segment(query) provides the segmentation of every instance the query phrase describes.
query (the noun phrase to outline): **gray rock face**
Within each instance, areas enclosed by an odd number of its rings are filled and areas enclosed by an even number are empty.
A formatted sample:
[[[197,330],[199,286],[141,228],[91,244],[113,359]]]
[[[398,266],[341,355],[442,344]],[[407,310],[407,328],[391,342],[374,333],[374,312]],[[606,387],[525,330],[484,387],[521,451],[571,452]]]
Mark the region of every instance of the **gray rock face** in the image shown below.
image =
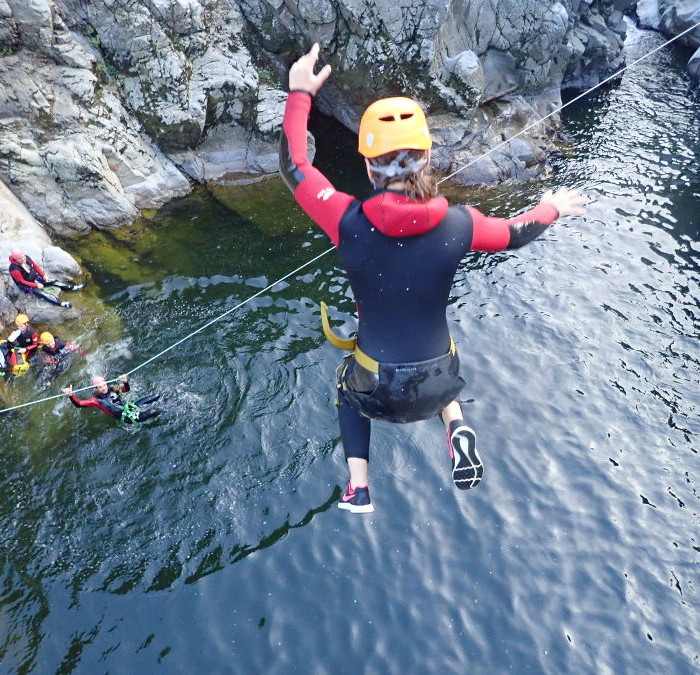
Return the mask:
[[[688,71],[693,79],[697,82],[700,82],[700,47],[695,52],[691,58],[688,63]]]
[[[590,86],[620,66],[624,25],[621,13],[634,4],[631,0],[482,0],[403,0],[399,3],[382,0],[0,0],[0,178],[45,226],[62,235],[131,222],[140,210],[188,192],[190,181],[224,181],[229,174],[275,172],[276,145],[284,102],[283,84],[289,64],[313,39],[322,42],[324,58],[332,62],[335,75],[316,100],[319,108],[354,129],[366,104],[381,95],[408,94],[421,100],[437,126],[435,156],[440,169],[449,171],[560,104],[560,88]],[[461,174],[460,180],[493,181],[507,177],[526,178],[534,175],[556,140],[556,120],[551,120]]]
[[[658,30],[668,37],[673,37],[682,33],[700,22],[700,0],[640,0],[637,5],[636,11],[641,26]],[[695,81],[700,81],[700,27],[696,27],[678,40],[688,46],[698,48],[688,62],[688,71]]]
[[[240,8],[250,25],[250,34],[282,63],[290,49],[290,36],[305,35],[320,42],[335,71],[332,80],[316,98],[319,108],[355,130],[363,108],[378,95],[406,94],[419,99],[428,109],[432,125],[437,127],[434,157],[439,168],[447,172],[500,143],[509,131],[518,131],[561,103],[561,87],[590,87],[621,66],[625,25],[622,13],[634,5],[633,0],[561,0],[549,3],[538,0],[484,0],[478,3],[465,0],[406,0],[399,4],[382,0],[311,1],[245,0]],[[534,129],[516,143],[505,147],[459,174],[457,180],[482,182],[532,177],[547,155],[556,136],[556,118],[549,125]],[[494,100],[489,106],[479,107],[482,100]]]

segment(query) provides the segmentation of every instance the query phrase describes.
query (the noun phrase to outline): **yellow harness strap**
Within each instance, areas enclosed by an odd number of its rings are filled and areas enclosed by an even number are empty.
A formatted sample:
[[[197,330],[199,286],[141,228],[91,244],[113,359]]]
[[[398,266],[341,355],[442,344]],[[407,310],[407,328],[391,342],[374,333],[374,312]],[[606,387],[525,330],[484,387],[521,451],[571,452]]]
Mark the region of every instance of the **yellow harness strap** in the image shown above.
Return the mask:
[[[355,349],[356,345],[356,338],[343,338],[335,334],[332,330],[330,326],[327,314],[328,307],[326,303],[322,301],[320,304],[321,308],[321,316],[323,331],[325,336],[332,345],[340,349],[351,351]]]
[[[321,316],[323,331],[325,336],[331,344],[340,349],[348,351],[353,351],[355,360],[363,367],[370,372],[377,374],[379,371],[379,362],[366,354],[357,346],[357,338],[343,338],[335,334],[332,330],[329,323],[327,313],[328,307],[326,303],[321,300]],[[450,352],[453,356],[456,352],[456,346],[451,336]]]

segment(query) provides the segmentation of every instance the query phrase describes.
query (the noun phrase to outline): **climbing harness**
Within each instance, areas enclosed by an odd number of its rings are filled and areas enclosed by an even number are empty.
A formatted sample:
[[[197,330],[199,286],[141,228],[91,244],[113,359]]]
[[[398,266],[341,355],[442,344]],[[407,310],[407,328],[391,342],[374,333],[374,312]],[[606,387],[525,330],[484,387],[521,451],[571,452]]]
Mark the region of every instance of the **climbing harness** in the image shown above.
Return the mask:
[[[121,421],[132,424],[138,422],[139,420],[140,407],[136,403],[128,400],[125,404],[121,414]]]
[[[327,314],[328,308],[327,304],[323,300],[320,304],[321,308],[321,316],[322,328],[325,336],[332,345],[339,349],[347,351],[352,351],[355,359],[360,365],[370,372],[376,374],[379,372],[380,362],[371,357],[362,351],[357,344],[357,335],[350,338],[343,338],[334,333],[330,326]],[[452,338],[449,338],[451,342],[449,352],[453,356],[456,352],[456,346]]]

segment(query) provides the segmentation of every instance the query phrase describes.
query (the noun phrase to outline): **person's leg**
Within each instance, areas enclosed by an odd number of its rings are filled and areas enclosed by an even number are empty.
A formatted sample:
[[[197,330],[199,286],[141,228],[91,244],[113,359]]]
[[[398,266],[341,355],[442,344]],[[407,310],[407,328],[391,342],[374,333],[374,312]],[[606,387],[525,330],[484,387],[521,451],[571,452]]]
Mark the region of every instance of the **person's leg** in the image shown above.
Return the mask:
[[[158,416],[162,411],[158,408],[152,408],[148,409],[143,409],[139,411],[138,416],[138,421],[142,422],[148,419]]]
[[[150,404],[156,401],[160,398],[160,394],[153,394],[155,395],[150,395],[142,398],[136,401],[136,406],[142,407]]]
[[[45,286],[53,286],[64,290],[75,291],[80,290],[86,285],[83,283],[77,285],[64,282],[56,280],[48,280],[45,282]]]
[[[368,513],[374,510],[369,497],[368,476],[369,447],[371,431],[371,420],[362,416],[350,406],[344,396],[340,393],[338,408],[338,417],[343,447],[350,474],[350,479],[347,488],[338,504],[339,508],[356,513]]]
[[[441,415],[443,421],[447,429],[449,429],[449,425],[452,421],[463,420],[463,415],[461,407],[458,401],[455,400],[450,403],[442,410]]]
[[[41,298],[49,303],[67,308],[71,308],[72,307],[71,303],[67,302],[63,302],[56,296],[41,289],[32,289],[31,294]]]
[[[476,447],[476,438],[474,430],[465,424],[461,407],[458,401],[453,401],[443,409],[441,416],[446,428],[448,446],[452,463],[452,475],[455,486],[459,489],[469,489],[475,487],[481,481],[483,474],[483,465]]]

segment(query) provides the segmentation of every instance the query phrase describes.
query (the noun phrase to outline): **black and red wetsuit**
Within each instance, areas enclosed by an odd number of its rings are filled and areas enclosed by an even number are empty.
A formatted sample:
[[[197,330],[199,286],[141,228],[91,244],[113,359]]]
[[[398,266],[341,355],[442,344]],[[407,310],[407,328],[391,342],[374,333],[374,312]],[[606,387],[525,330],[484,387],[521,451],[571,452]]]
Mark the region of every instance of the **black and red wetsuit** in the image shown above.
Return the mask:
[[[65,290],[76,290],[82,287],[55,280],[47,280],[43,269],[30,257],[25,255],[26,259],[24,265],[20,264],[16,259],[14,255],[10,255],[9,273],[18,288],[24,292],[34,295],[56,305],[62,305],[61,299],[39,287],[38,282],[45,286],[53,286]]]
[[[54,347],[52,348],[48,345],[42,345],[40,351],[44,361],[44,369],[40,377],[40,381],[44,386],[48,386],[55,378],[67,370],[71,363],[73,352],[78,349],[70,342],[65,342],[56,336],[54,336]]]
[[[115,418],[121,418],[125,403],[121,394],[130,391],[129,382],[121,383],[119,386],[109,385],[107,392],[103,394],[96,391],[92,397],[88,399],[79,399],[74,395],[70,395],[71,402],[77,407],[94,407]]]
[[[24,348],[26,351],[26,358],[29,359],[35,352],[39,343],[39,336],[37,331],[28,323],[26,328],[23,332],[18,329],[12,332],[8,337],[8,341],[13,348]]]
[[[307,157],[307,121],[311,106],[311,96],[304,91],[289,92],[284,118],[280,152],[280,169],[297,202],[331,239],[341,256],[358,308],[358,348],[381,363],[410,365],[444,357],[450,348],[450,337],[446,315],[448,299],[458,264],[468,251],[496,251],[523,246],[544,231],[558,216],[557,209],[545,203],[512,219],[487,217],[470,206],[450,206],[442,196],[417,203],[404,193],[390,190],[375,190],[365,201],[337,191],[326,177],[310,164]],[[392,419],[391,415],[373,414],[355,400],[345,407],[341,390],[340,403],[340,424],[346,456],[368,458],[369,423],[352,418],[366,416]],[[412,417],[395,416],[394,422],[429,417],[427,410]],[[443,406],[454,400],[448,397]]]
[[[80,399],[73,395],[69,397],[75,407],[94,407],[116,419],[120,419],[128,424],[140,422],[160,414],[161,410],[156,408],[137,410],[143,406],[151,404],[160,398],[160,394],[150,395],[135,401],[136,410],[135,417],[123,415],[126,404],[121,395],[131,390],[128,382],[123,382],[119,386],[109,385],[107,393],[96,392],[90,399]]]
[[[46,283],[44,271],[31,257],[25,256],[28,269],[16,262],[12,256],[10,259],[9,274],[20,289],[28,292],[32,289],[38,289],[37,281],[44,285]]]

